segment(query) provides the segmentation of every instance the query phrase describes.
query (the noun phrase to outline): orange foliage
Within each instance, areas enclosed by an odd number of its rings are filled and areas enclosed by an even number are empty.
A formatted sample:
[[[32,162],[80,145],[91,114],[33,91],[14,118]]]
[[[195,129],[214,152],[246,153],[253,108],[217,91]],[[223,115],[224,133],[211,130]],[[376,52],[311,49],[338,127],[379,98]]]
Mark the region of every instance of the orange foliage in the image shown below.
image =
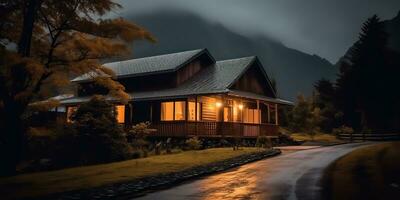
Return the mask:
[[[22,33],[24,16],[20,9],[27,5],[20,0],[5,0],[3,5],[8,6],[4,13],[1,13],[0,26],[0,82],[1,87],[0,103],[3,104],[3,95],[11,95],[13,99],[21,101],[25,104],[34,101],[46,99],[52,93],[51,89],[60,87],[70,84],[69,79],[74,76],[78,76],[90,72],[96,82],[110,90],[109,95],[119,98],[123,102],[127,102],[129,96],[122,85],[112,79],[115,75],[113,71],[101,65],[101,60],[130,54],[130,49],[128,44],[135,40],[147,40],[155,43],[155,40],[147,30],[121,18],[111,19],[104,19],[104,15],[115,9],[122,7],[113,0],[70,0],[66,1],[52,0],[41,1],[36,11],[37,19],[34,23],[29,57],[22,58],[14,49],[8,47],[13,44],[17,46],[21,35],[26,33]],[[45,101],[50,105],[55,105],[51,101]]]

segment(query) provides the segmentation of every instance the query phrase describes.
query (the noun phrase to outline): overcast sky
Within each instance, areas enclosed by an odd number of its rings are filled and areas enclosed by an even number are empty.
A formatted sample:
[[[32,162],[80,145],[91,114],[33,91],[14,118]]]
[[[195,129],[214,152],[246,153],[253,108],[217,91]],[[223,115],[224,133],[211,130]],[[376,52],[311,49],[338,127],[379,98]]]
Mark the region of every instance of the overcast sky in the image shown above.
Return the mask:
[[[164,9],[177,10],[183,10],[195,13],[208,20],[222,24],[234,31],[243,35],[247,35],[264,34],[279,40],[287,46],[293,48],[312,54],[317,54],[322,57],[326,58],[333,63],[337,61],[353,43],[357,38],[362,22],[374,14],[378,14],[383,19],[389,19],[395,17],[400,9],[400,0],[121,0],[118,1],[125,7],[115,14],[122,16],[156,12]]]

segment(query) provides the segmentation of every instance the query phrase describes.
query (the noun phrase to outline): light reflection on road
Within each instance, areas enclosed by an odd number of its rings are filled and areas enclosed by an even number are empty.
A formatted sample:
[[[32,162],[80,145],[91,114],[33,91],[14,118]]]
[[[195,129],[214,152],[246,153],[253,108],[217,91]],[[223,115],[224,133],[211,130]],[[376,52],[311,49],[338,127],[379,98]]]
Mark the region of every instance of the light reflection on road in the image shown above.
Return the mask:
[[[363,144],[347,144],[335,146],[317,148],[295,152],[291,151],[283,151],[283,155],[245,165],[219,174],[208,176],[198,180],[185,183],[178,186],[145,195],[138,199],[172,200],[187,199],[212,200],[229,199],[318,199],[319,190],[318,181],[321,176],[322,170],[330,164],[334,160],[362,145]]]

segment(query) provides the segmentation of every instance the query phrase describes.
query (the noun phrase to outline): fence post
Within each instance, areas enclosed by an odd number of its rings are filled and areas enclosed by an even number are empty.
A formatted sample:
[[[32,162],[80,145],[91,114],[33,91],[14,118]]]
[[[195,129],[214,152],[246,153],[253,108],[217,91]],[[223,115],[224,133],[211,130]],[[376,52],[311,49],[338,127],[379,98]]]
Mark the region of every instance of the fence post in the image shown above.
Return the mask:
[[[350,143],[354,142],[353,141],[353,133],[350,133]]]

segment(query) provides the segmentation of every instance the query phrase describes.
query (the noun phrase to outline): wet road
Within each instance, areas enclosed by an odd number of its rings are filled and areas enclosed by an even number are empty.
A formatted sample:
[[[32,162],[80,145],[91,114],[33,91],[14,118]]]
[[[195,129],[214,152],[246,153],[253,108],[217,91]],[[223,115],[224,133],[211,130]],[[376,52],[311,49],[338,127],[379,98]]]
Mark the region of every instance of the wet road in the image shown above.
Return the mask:
[[[315,199],[319,199],[320,188],[318,185],[323,170],[332,162],[338,158],[355,149],[365,145],[365,144],[348,144],[326,147],[316,148],[288,153],[272,158],[252,163],[218,174],[209,176],[168,189],[148,194],[138,199],[165,200],[195,199],[204,200],[235,199]]]

